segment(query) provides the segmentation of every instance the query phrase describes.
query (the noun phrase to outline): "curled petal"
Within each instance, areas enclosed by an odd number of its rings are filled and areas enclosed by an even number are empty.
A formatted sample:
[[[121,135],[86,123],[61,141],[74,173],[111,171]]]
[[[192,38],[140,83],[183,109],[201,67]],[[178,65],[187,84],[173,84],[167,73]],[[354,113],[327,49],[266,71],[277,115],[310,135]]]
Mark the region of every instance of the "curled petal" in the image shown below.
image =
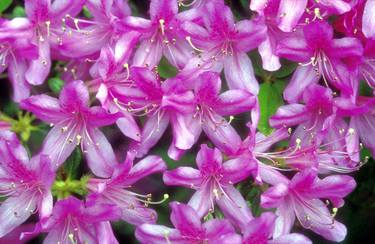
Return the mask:
[[[257,95],[259,90],[259,85],[255,77],[250,58],[248,57],[246,53],[233,53],[233,55],[226,58],[224,62],[224,68],[225,76],[227,80],[229,88],[232,89],[243,89],[247,90],[253,94],[253,95]]]
[[[375,2],[373,1],[367,1],[365,5],[365,8],[362,20],[362,30],[365,36],[368,38],[374,39],[375,37],[375,13],[374,15],[375,9]]]
[[[112,147],[102,132],[96,128],[88,128],[86,134],[81,136],[83,137],[82,146],[88,164],[92,172],[96,175],[100,177],[110,177],[113,172],[113,168],[117,163],[117,161]]]
[[[43,94],[41,95],[32,96],[24,100],[20,103],[21,108],[22,108],[31,112],[40,119],[48,123],[57,123],[62,121],[65,117],[66,116],[62,111],[58,100],[55,98]]]
[[[202,181],[200,171],[190,167],[179,167],[173,170],[169,171],[168,171],[163,174],[163,180],[166,185],[175,185],[194,188],[194,187],[199,186],[201,185]]]
[[[188,205],[177,203],[179,202],[173,202],[169,204],[172,210],[172,211],[170,219],[174,226],[179,230],[181,234],[188,236],[193,236],[198,234],[203,231],[203,229],[201,225],[200,218],[197,214],[193,208]]]
[[[50,46],[47,40],[43,40],[45,41],[39,41],[39,58],[31,61],[31,63],[27,71],[26,72],[25,77],[28,82],[33,85],[38,85],[42,84],[47,77],[50,71],[51,65],[50,50]]]

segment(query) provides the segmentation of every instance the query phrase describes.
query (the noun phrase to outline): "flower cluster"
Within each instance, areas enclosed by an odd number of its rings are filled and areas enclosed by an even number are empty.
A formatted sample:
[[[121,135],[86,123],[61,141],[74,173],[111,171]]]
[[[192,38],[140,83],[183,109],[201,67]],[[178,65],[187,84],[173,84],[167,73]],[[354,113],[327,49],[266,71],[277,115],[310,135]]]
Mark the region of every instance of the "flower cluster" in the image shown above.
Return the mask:
[[[6,74],[13,87],[12,99],[27,113],[28,123],[17,123],[12,119],[0,113],[0,194],[2,201],[0,208],[0,240],[16,233],[21,242],[46,232],[44,243],[118,243],[110,223],[121,220],[135,226],[135,237],[142,243],[251,243],[312,243],[302,232],[304,228],[336,243],[344,240],[347,233],[345,225],[335,219],[338,209],[344,205],[344,199],[356,186],[355,180],[347,174],[358,170],[369,159],[361,157],[361,149],[365,147],[375,154],[375,101],[372,90],[375,86],[375,0],[252,0],[247,3],[250,16],[240,20],[223,0],[150,0],[148,15],[132,14],[133,9],[127,0],[25,0],[25,17],[0,18],[0,73]],[[177,202],[172,194],[165,194],[162,201],[153,201],[150,193],[139,193],[151,188],[143,184],[138,188],[133,185],[152,174],[161,174],[165,185],[191,189],[192,196],[186,203]],[[27,144],[22,145],[17,136],[33,121],[33,116],[50,126],[41,146],[30,154]],[[264,84],[276,89],[274,75],[286,66],[293,66],[293,70],[282,78],[288,83],[281,89],[284,102],[273,114],[260,98],[272,96],[261,91]],[[172,197],[170,218],[173,228],[158,224],[157,213],[149,205],[162,203]],[[65,85],[53,96],[41,85],[57,71]],[[108,126],[127,137],[116,142],[99,128]],[[260,191],[259,203],[246,196],[245,184]],[[69,166],[68,160],[75,153],[83,156],[85,165]],[[169,147],[163,157],[152,155],[158,145],[168,143]],[[176,71],[169,77],[162,75],[160,62],[168,62],[167,67]],[[195,153],[195,165],[183,165],[185,155]],[[258,129],[264,117],[270,130]],[[79,180],[69,175],[83,170],[84,174]],[[127,145],[126,153],[114,144]],[[30,131],[37,130],[34,126],[21,140],[26,142]],[[172,167],[165,159],[179,161]],[[262,212],[253,212],[256,204]],[[26,229],[26,221],[34,223]]]

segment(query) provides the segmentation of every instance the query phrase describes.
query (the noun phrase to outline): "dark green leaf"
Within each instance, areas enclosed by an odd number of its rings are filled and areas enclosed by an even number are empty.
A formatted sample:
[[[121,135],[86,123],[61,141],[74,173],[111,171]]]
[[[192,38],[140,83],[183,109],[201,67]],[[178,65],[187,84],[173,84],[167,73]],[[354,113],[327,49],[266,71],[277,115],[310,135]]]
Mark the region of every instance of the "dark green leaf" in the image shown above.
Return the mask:
[[[12,3],[12,0],[0,0],[0,13],[4,12]]]
[[[20,6],[17,6],[13,9],[12,14],[12,18],[20,17],[24,17],[26,16],[25,11],[25,9],[24,8]]]
[[[77,179],[79,174],[79,168],[82,158],[82,154],[79,148],[76,148],[71,155],[64,164],[64,172],[69,179]]]
[[[167,59],[163,58],[162,58],[158,66],[158,72],[160,76],[161,77],[166,79],[172,77],[176,76],[177,72],[178,72],[177,69],[168,62]]]
[[[280,81],[278,81],[274,83],[267,82],[260,85],[260,91],[258,96],[260,105],[260,115],[261,113],[260,120],[258,126],[259,131],[266,135],[270,134],[273,131],[269,124],[269,118],[276,112],[277,108],[283,104],[282,93],[283,88],[284,84]]]
[[[284,78],[292,74],[294,70],[295,70],[297,66],[296,63],[292,63],[292,62],[286,60],[282,60],[281,63],[282,65],[280,69],[276,71],[275,70],[272,74],[273,77],[281,79],[282,78]]]
[[[84,16],[88,18],[92,18],[93,17],[91,13],[89,11],[85,5],[83,8],[83,12]]]
[[[53,77],[48,80],[48,85],[51,91],[55,93],[56,94],[58,94],[61,90],[64,85],[64,81],[61,79],[57,77]]]

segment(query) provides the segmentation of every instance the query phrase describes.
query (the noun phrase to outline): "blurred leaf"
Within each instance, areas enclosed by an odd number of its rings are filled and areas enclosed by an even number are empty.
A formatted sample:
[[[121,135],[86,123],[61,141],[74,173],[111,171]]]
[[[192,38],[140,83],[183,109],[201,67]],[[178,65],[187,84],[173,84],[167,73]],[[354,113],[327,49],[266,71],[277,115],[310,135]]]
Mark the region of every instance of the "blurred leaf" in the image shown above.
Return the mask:
[[[20,17],[24,17],[26,16],[25,11],[25,9],[24,8],[20,6],[17,6],[13,9],[12,14],[12,18]]]
[[[63,87],[64,85],[64,81],[61,79],[57,77],[53,77],[53,78],[48,79],[48,85],[51,91],[55,93],[55,94],[59,94],[59,93]]]
[[[371,87],[366,83],[368,82],[362,81],[360,83],[359,92],[361,96],[367,96],[371,97],[372,95],[372,91]]]
[[[9,116],[15,116],[19,110],[19,108],[17,104],[11,101],[10,101],[6,103],[3,109],[4,113],[8,115]]]
[[[274,83],[267,82],[260,85],[260,90],[258,95],[260,106],[260,120],[258,126],[259,131],[266,135],[270,134],[273,130],[270,126],[268,121],[271,116],[276,112],[277,108],[283,105],[282,92],[283,85],[284,85],[282,81],[278,81]]]
[[[65,173],[67,178],[70,179],[77,179],[79,175],[79,169],[82,158],[82,154],[80,149],[77,147],[70,156],[64,164],[64,173]]]
[[[280,79],[280,78],[284,78],[292,74],[294,70],[295,70],[297,66],[296,63],[291,62],[286,60],[281,60],[281,64],[282,64],[281,68],[278,70],[273,72],[272,75],[274,77]]]
[[[92,14],[90,13],[86,6],[84,6],[83,9],[83,15],[87,18],[93,18]]]
[[[12,0],[0,0],[0,13],[4,12],[12,3]]]
[[[163,58],[162,58],[158,66],[158,72],[160,76],[161,77],[165,79],[176,76],[178,72],[177,68],[176,68],[169,63],[167,59]]]

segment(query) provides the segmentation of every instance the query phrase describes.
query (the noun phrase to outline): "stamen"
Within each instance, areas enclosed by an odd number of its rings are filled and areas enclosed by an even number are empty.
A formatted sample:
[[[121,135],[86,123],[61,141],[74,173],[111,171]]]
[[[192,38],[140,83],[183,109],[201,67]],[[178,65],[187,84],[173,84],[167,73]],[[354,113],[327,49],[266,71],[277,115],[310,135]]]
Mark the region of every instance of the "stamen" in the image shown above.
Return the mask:
[[[130,76],[129,64],[127,63],[126,62],[123,66],[126,70],[127,74],[126,78],[127,80]]]
[[[164,19],[160,19],[159,21],[160,27],[162,34],[163,35],[165,35],[165,20]]]
[[[191,37],[190,36],[186,36],[186,38],[185,38],[191,47],[195,50],[199,52],[203,52],[203,50],[198,48],[195,46],[194,45],[191,40]]]

